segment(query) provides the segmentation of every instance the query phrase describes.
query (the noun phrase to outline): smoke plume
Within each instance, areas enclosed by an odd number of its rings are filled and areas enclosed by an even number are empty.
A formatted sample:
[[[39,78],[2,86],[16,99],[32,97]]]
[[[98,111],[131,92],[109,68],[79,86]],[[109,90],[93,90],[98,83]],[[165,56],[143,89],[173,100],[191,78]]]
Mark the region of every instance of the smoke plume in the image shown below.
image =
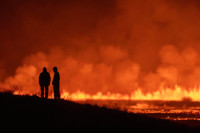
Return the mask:
[[[9,0],[0,2],[0,15],[2,19],[0,23],[1,30],[0,33],[0,74],[1,86],[17,85],[22,90],[33,94],[39,91],[38,76],[45,65],[53,78],[53,74],[52,67],[57,66],[61,76],[61,91],[71,93],[81,91],[90,94],[95,94],[98,92],[106,93],[108,92],[112,93],[129,94],[141,87],[143,93],[156,92],[160,87],[173,89],[177,84],[186,90],[199,86],[200,76],[199,48],[200,38],[200,22],[199,18],[200,10],[200,2],[193,0],[189,1],[183,0],[157,0],[153,1],[149,0],[110,0],[94,1],[96,0],[76,1],[71,0],[63,1],[56,1],[52,0],[46,1],[17,1]]]

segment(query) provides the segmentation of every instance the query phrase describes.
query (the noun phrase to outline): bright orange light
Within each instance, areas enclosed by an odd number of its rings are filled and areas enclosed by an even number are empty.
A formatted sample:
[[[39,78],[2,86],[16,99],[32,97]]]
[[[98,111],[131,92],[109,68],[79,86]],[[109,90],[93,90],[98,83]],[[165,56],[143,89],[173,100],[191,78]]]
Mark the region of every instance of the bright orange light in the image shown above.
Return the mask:
[[[87,94],[83,92],[79,91],[75,92],[76,93],[69,94],[68,92],[64,92],[61,96],[65,99],[78,100],[86,100],[90,99],[95,100],[175,100],[179,101],[184,99],[185,98],[190,98],[194,101],[200,101],[200,87],[191,89],[188,91],[184,90],[179,86],[175,86],[175,89],[166,88],[162,88],[162,87],[157,91],[151,93],[147,93],[147,94],[142,93],[141,89],[139,89],[129,95],[128,94],[124,95],[119,93],[112,93],[108,92],[107,94],[103,94],[100,92],[99,92],[94,95]]]

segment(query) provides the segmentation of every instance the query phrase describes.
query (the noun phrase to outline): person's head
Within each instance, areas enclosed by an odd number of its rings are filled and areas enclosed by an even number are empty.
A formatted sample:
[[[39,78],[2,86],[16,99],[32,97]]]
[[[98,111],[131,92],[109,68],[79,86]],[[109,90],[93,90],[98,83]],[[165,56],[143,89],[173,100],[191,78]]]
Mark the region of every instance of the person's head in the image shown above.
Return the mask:
[[[47,72],[47,68],[45,66],[43,69],[43,72]]]
[[[57,69],[57,67],[53,67],[53,71],[55,72],[59,71]]]

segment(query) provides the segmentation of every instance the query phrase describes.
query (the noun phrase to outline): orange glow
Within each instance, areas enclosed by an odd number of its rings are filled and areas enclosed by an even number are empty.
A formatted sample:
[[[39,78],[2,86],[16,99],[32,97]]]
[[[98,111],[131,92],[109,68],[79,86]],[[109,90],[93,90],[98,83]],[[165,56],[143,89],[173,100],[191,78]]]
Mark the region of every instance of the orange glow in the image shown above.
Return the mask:
[[[161,89],[152,93],[143,94],[140,89],[134,92],[129,95],[123,95],[119,93],[111,93],[103,94],[100,92],[99,92],[96,94],[92,95],[84,93],[85,92],[78,91],[74,93],[70,94],[68,92],[64,92],[61,96],[65,99],[78,100],[86,100],[90,99],[95,100],[174,100],[179,101],[184,99],[185,98],[190,98],[194,101],[200,101],[200,87],[198,88],[194,88],[189,90],[191,91],[181,90],[181,87],[177,86],[173,90],[169,88],[166,89],[160,88]]]
[[[39,74],[45,66],[53,79],[53,74],[52,67],[57,66],[61,78],[60,83],[61,97],[65,99],[78,100],[97,99],[108,100],[189,100],[200,101],[200,33],[200,20],[199,18],[200,10],[198,1],[162,0],[153,1],[149,0],[111,0],[95,1],[87,0],[78,2],[70,1],[50,1],[46,3],[39,1],[30,2],[24,1],[20,3],[3,1],[0,7],[2,14],[0,24],[2,28],[0,32],[0,91],[8,91],[11,85],[17,86],[17,89],[13,90],[14,94],[22,94],[36,95],[40,96],[40,87],[38,81]],[[52,98],[52,84],[49,88],[50,95]]]
[[[175,86],[175,89],[165,88],[166,89],[161,88],[158,90],[154,92],[150,93],[145,93],[147,94],[142,93],[141,89],[139,89],[132,93],[128,95],[129,94],[111,93],[109,92],[105,94],[102,94],[102,92],[97,92],[97,93],[92,95],[79,91],[73,93],[65,92],[64,91],[61,95],[61,98],[68,100],[76,101],[85,100],[156,100],[177,101],[185,100],[200,101],[200,87],[198,88],[194,88],[189,90],[191,91],[182,90],[181,87],[177,86]],[[19,91],[15,91],[14,94],[19,95],[23,95],[30,94],[27,92]],[[53,98],[53,95],[50,95],[50,98]],[[39,95],[39,92],[38,93]]]

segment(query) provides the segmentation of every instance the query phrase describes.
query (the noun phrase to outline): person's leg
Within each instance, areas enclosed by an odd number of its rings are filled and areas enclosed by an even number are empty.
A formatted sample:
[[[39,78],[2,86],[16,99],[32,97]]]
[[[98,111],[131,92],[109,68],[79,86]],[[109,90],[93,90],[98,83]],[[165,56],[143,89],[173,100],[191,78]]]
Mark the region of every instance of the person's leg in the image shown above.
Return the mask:
[[[56,99],[56,89],[54,84],[53,88],[54,92],[54,99]]]
[[[60,99],[60,93],[58,89],[58,99]]]
[[[44,86],[41,86],[41,98],[44,98]]]
[[[55,87],[55,95],[56,99],[58,99],[59,101],[60,97],[59,86],[57,84]]]
[[[48,99],[48,86],[45,86],[45,99]]]
[[[57,94],[59,100],[60,98],[60,96],[59,85],[56,87],[58,87],[57,90]]]

